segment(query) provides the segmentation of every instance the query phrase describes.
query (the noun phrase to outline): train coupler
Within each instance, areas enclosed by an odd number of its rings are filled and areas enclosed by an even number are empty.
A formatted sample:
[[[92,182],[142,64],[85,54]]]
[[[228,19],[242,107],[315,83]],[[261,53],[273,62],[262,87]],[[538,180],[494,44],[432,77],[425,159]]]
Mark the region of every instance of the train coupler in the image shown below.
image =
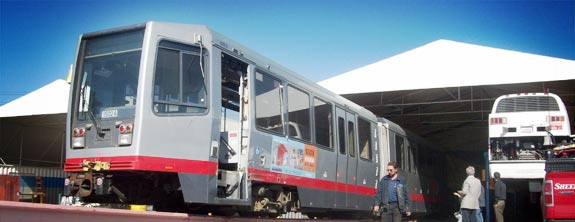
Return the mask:
[[[83,160],[82,164],[80,164],[83,170],[84,171],[86,172],[90,170],[98,171],[105,170],[109,170],[110,168],[110,164],[109,162],[97,161],[93,161]]]

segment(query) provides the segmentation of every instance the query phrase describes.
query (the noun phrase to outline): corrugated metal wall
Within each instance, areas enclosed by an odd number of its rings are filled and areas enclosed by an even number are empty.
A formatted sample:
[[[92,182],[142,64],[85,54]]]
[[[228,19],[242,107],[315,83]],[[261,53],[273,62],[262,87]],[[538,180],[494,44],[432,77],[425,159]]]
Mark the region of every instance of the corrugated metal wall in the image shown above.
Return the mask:
[[[64,180],[69,174],[65,173],[62,168],[52,168],[32,167],[10,166],[0,166],[0,175],[5,175],[18,176],[20,180],[19,182],[20,188],[17,192],[28,194],[41,189],[45,194],[43,201],[45,203],[59,204],[59,198],[63,190]],[[20,195],[19,198],[20,201],[32,201],[32,195]],[[37,189],[37,177],[41,177],[41,184],[43,187]],[[39,198],[34,201],[38,202]]]
[[[20,189],[18,188],[20,187],[19,182],[19,176],[0,175],[0,200],[11,201],[18,201],[18,198],[17,193]]]

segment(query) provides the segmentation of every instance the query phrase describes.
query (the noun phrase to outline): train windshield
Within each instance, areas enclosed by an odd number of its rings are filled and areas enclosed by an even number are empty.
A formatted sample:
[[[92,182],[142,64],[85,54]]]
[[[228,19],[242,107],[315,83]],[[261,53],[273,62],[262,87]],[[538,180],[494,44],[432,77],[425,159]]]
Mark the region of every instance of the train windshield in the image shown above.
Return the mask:
[[[77,92],[77,106],[75,106],[78,120],[88,120],[120,118],[133,118],[135,111],[135,105],[137,101],[137,89],[144,30],[141,29],[83,39],[78,64],[79,68],[77,77],[80,88]]]

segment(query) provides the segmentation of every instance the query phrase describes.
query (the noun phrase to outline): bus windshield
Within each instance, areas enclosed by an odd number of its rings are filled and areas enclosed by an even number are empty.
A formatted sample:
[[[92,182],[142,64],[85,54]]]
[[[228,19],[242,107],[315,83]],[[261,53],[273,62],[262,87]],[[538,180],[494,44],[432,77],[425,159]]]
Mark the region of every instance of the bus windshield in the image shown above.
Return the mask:
[[[76,90],[77,96],[77,102],[76,111],[78,120],[122,118],[134,118],[135,106],[137,99],[137,88],[144,30],[133,30],[131,31],[82,39],[80,58],[78,63],[80,67],[77,78],[81,90]]]
[[[504,98],[500,100],[495,111],[497,113],[522,112],[533,112],[556,111],[561,111],[557,102],[554,97],[548,96],[527,96],[525,97],[518,97]]]

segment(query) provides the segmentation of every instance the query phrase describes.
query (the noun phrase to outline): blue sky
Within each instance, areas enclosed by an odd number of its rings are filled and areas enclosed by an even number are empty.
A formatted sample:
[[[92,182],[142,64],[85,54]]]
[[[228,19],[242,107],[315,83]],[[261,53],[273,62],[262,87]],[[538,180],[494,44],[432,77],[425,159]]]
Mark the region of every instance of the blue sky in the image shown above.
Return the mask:
[[[314,81],[320,81],[375,62],[439,39],[445,39],[566,59],[575,60],[575,1],[523,1],[403,0],[399,1],[369,0],[220,0],[216,1],[196,0],[131,1],[127,0],[75,1],[70,0],[46,1],[26,1],[0,0],[0,106],[57,79],[65,79],[70,64],[73,63],[79,35],[83,33],[138,23],[151,20],[205,25],[276,61]]]

